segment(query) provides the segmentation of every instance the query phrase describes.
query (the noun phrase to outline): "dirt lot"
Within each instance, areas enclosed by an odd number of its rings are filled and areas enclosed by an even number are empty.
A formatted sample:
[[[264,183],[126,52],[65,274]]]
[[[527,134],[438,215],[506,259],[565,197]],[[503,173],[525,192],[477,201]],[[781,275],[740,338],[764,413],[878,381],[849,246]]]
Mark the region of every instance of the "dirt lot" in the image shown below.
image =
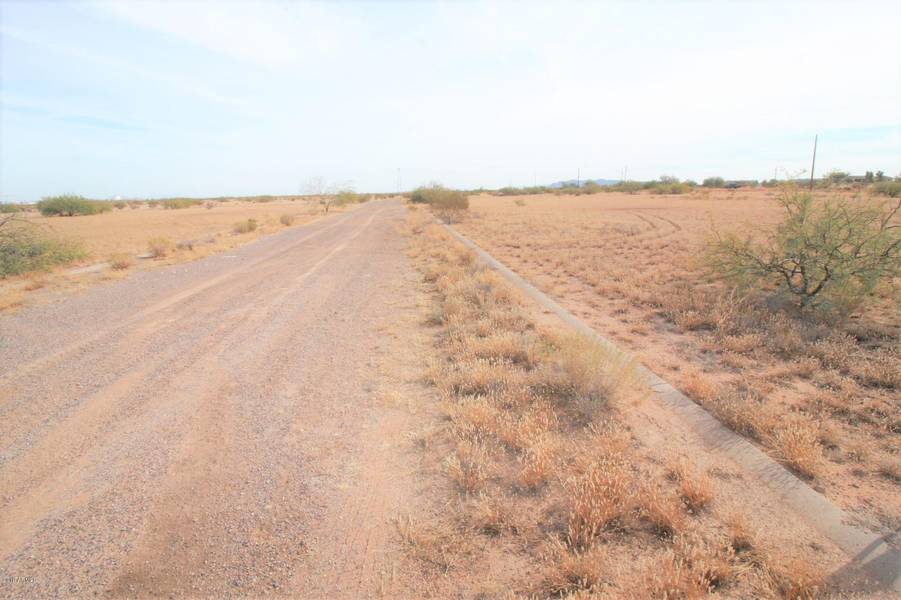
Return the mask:
[[[901,527],[901,457],[901,408],[898,401],[901,316],[887,301],[837,328],[803,318],[779,307],[766,306],[765,299],[737,300],[721,285],[707,283],[698,260],[713,225],[722,230],[770,226],[781,218],[774,191],[758,190],[702,191],[686,196],[607,194],[577,197],[543,196],[501,197],[473,196],[471,216],[456,228],[609,337],[636,354],[644,363],[760,445],[870,527],[888,533]]]

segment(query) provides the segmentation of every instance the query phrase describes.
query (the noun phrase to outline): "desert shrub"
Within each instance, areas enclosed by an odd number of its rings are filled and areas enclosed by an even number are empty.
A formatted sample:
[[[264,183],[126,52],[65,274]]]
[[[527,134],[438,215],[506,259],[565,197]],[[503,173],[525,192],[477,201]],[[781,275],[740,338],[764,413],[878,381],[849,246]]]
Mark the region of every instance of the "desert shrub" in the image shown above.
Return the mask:
[[[57,265],[68,263],[83,257],[85,253],[74,243],[56,240],[43,236],[34,228],[17,224],[14,217],[9,216],[0,220],[0,279],[34,271],[47,270]]]
[[[604,191],[613,192],[621,192],[633,194],[637,193],[643,189],[642,182],[628,181],[622,181],[614,185],[603,187]]]
[[[285,226],[289,226],[293,224],[294,220],[294,216],[286,214],[284,214],[280,216],[279,220],[281,224]]]
[[[440,210],[467,210],[469,207],[469,200],[467,195],[463,192],[452,190],[443,190],[433,195],[429,202],[433,209]]]
[[[127,207],[128,203],[124,201],[115,201],[111,203],[115,208],[119,209],[123,209]]]
[[[837,309],[841,312],[847,311],[866,299],[881,285],[888,284],[901,274],[901,230],[892,222],[901,207],[901,201],[895,206],[871,206],[840,199],[820,200],[796,190],[788,190],[779,198],[786,215],[783,221],[761,241],[737,234],[716,235],[707,254],[707,266],[715,276],[734,281],[742,285],[775,286],[795,299],[802,308]]]
[[[8,214],[27,211],[29,209],[26,205],[10,203],[0,203],[0,214]]]
[[[201,200],[185,198],[173,198],[160,201],[160,203],[164,209],[173,210],[182,209],[201,204]]]
[[[45,216],[62,216],[91,215],[101,213],[110,210],[110,204],[89,200],[83,197],[75,195],[59,195],[61,196],[46,197],[37,203],[37,207],[41,214]]]
[[[131,267],[133,263],[133,257],[127,253],[115,253],[109,257],[109,262],[112,269],[117,270],[125,270]]]
[[[703,179],[703,187],[719,188],[724,186],[725,181],[722,177],[715,176]]]
[[[828,173],[824,176],[824,182],[830,185],[837,185],[842,183],[849,179],[849,173],[837,170],[833,170]]]
[[[882,181],[875,183],[872,187],[872,191],[877,194],[892,197],[892,198],[901,197],[901,181]]]
[[[357,193],[350,189],[346,189],[338,192],[333,203],[340,206],[361,202],[363,197],[362,195]]]
[[[669,181],[654,182],[650,189],[652,193],[661,195],[666,194],[681,194],[689,192],[691,188],[688,184],[675,181],[676,182]]]
[[[154,258],[161,258],[167,256],[174,248],[173,242],[167,238],[157,237],[148,241],[148,253]]]
[[[234,234],[242,234],[249,233],[257,229],[257,221],[253,218],[242,221],[240,221],[234,224],[232,229]]]
[[[450,189],[438,184],[433,184],[427,187],[422,187],[418,188],[412,192],[410,198],[413,203],[425,203],[430,205],[437,210],[465,210],[469,208],[469,199],[465,192]]]

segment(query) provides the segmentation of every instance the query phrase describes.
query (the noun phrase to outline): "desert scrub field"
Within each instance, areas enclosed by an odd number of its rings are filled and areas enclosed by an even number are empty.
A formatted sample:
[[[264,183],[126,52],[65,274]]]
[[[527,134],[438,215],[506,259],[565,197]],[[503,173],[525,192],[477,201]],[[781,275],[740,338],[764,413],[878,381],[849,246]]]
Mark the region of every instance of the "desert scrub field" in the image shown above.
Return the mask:
[[[438,355],[425,376],[436,387],[445,418],[414,439],[446,483],[442,517],[429,522],[400,519],[398,534],[425,574],[453,581],[456,592],[463,597],[696,598],[704,596],[810,598],[851,582],[850,577],[829,577],[842,566],[842,554],[756,490],[749,490],[745,476],[697,451],[666,440],[646,444],[643,432],[629,424],[630,408],[648,393],[628,359],[550,324],[540,325],[516,292],[435,224],[427,210],[412,210],[408,222],[412,254],[435,298],[423,320],[433,328]]]
[[[15,253],[5,252],[0,282],[0,310],[18,307],[37,291],[63,291],[92,283],[98,279],[117,279],[127,275],[129,270],[193,260],[237,246],[290,226],[306,224],[324,214],[324,208],[318,200],[270,197],[236,200],[202,200],[179,198],[145,202],[102,202],[86,200],[76,196],[61,196],[41,201],[37,209],[6,215],[14,219],[5,228],[17,231],[18,238],[36,240],[48,249],[40,259],[21,260],[21,256],[33,251],[38,242]],[[72,277],[46,271],[66,264],[109,262],[112,270]],[[350,209],[351,203],[342,203],[335,210]],[[137,256],[150,257],[145,261],[135,260]]]
[[[776,190],[699,190],[680,196],[611,193],[588,196],[472,197],[472,216],[456,228],[644,362],[732,427],[750,438],[864,522],[881,531],[895,531],[901,524],[901,482],[898,478],[901,444],[901,407],[898,403],[901,367],[901,317],[896,303],[886,296],[838,325],[801,314],[790,306],[777,304],[769,294],[737,295],[730,287],[706,278],[702,257],[711,237],[712,226],[722,232],[773,228],[783,217]]]

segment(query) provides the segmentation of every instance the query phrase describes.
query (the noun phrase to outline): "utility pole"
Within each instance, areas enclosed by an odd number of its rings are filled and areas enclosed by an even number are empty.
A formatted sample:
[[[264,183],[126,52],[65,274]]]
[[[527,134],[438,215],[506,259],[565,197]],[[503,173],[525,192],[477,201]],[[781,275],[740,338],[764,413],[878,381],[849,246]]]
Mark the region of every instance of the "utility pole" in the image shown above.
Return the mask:
[[[818,136],[816,133],[815,138],[811,170],[809,188],[812,192],[814,183],[814,174],[816,155]]]

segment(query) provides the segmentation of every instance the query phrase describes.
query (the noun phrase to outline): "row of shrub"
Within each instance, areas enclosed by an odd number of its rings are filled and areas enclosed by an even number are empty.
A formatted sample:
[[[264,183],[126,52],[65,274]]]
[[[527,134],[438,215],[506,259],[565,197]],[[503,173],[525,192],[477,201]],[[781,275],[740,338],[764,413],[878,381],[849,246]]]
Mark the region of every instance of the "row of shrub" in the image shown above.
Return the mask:
[[[692,180],[681,181],[677,178],[665,175],[654,181],[621,181],[615,184],[602,186],[593,181],[588,181],[581,185],[568,185],[554,188],[546,186],[514,187],[510,186],[498,189],[492,193],[499,196],[513,196],[552,193],[560,195],[587,195],[602,192],[615,192],[636,193],[643,190],[656,194],[680,194],[687,193],[700,185]],[[700,186],[706,188],[736,189],[744,187],[759,187],[773,188],[786,184],[787,180],[772,179],[768,180],[728,180],[718,176],[704,178]],[[865,182],[873,193],[894,197],[901,197],[901,180],[886,179],[880,171],[877,177],[868,172]],[[814,181],[816,187],[829,187],[848,180],[847,174],[834,172]],[[797,180],[798,185],[805,182]]]

